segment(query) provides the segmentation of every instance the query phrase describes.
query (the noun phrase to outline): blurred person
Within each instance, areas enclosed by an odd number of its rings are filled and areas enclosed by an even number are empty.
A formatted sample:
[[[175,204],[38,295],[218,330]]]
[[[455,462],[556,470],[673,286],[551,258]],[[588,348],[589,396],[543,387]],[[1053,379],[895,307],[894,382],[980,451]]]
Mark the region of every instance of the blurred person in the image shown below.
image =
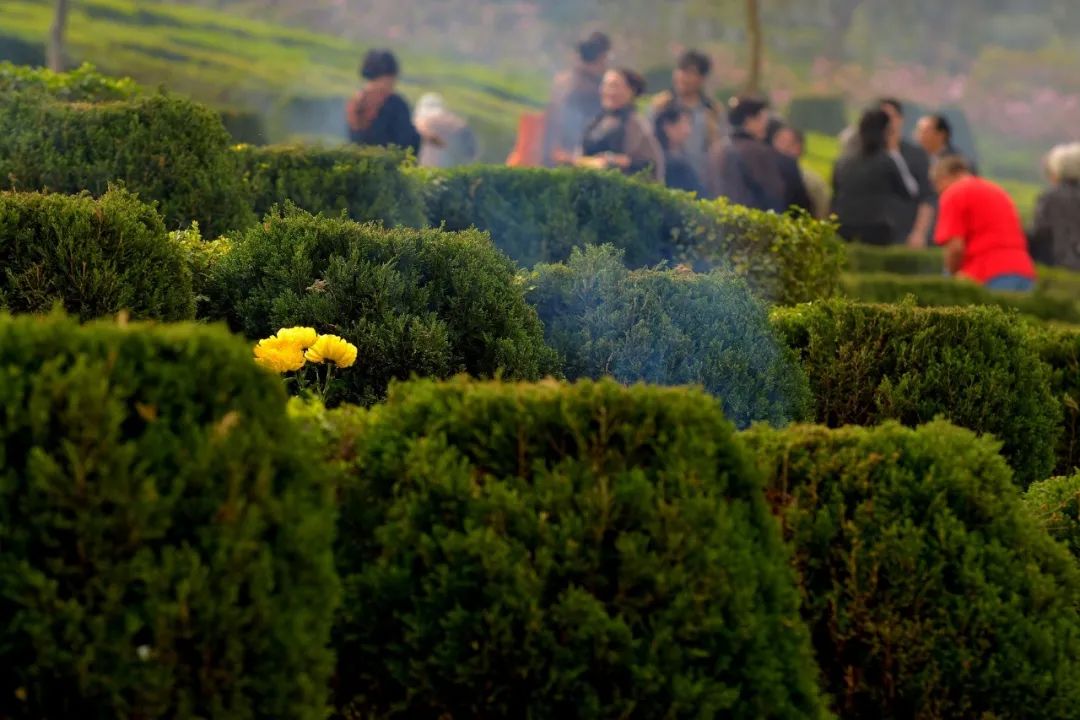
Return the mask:
[[[1044,264],[1080,271],[1080,142],[1056,146],[1048,155],[1046,161],[1046,170],[1051,187],[1038,198],[1031,235],[1030,249],[1035,260]]]
[[[705,93],[705,84],[711,69],[711,60],[706,54],[690,49],[681,55],[672,76],[672,89],[659,93],[651,102],[651,116],[655,120],[663,110],[674,107],[690,113],[691,131],[685,149],[687,157],[698,177],[703,178],[707,171],[709,149],[723,138],[725,123],[719,107]]]
[[[706,184],[709,197],[726,197],[733,203],[757,209],[782,213],[788,209],[788,191],[778,158],[779,154],[765,141],[770,121],[768,101],[755,97],[739,97],[732,100],[728,117],[732,130],[728,141],[715,146],[711,152]]]
[[[435,137],[440,138],[440,142],[433,143],[425,139],[422,143],[418,158],[418,164],[423,167],[448,168],[472,163],[477,160],[478,150],[475,135],[464,118],[448,109],[442,96],[436,93],[427,93],[421,97],[414,112],[414,124],[425,138]]]
[[[946,270],[951,274],[978,282],[990,290],[1024,292],[1033,290],[1036,274],[1018,212],[1008,193],[999,186],[972,173],[969,163],[962,156],[951,156],[940,159],[933,170],[933,181],[940,196],[940,212],[934,241],[946,249]]]
[[[656,137],[664,153],[665,173],[665,183],[670,188],[694,192],[701,196],[705,195],[701,179],[687,155],[687,145],[693,136],[693,122],[691,113],[675,104],[671,104],[660,111],[655,117],[654,124]]]
[[[947,118],[939,114],[927,114],[920,118],[916,126],[915,139],[927,153],[933,163],[942,158],[961,154],[954,147],[952,143],[952,126]]]
[[[837,215],[840,225],[839,232],[844,239],[880,246],[894,245],[899,235],[891,209],[898,201],[913,198],[916,191],[905,180],[893,154],[900,143],[897,130],[886,111],[877,108],[865,111],[857,126],[858,147],[854,154],[846,154],[838,160],[834,170],[832,212]]]
[[[802,179],[809,197],[811,208],[811,214],[818,219],[826,219],[830,214],[831,192],[828,184],[820,174],[800,162],[805,154],[805,134],[799,129],[784,124],[773,133],[772,142],[774,148],[783,155],[792,158],[799,163]]]
[[[400,68],[397,59],[391,51],[375,49],[368,52],[359,70],[364,85],[347,105],[347,117],[350,141],[360,145],[383,146],[394,146],[412,150],[415,155],[420,150],[421,136],[413,124],[407,103],[395,90]],[[432,141],[437,143],[439,139],[432,137]]]
[[[601,100],[602,110],[586,128],[581,146],[583,153],[572,162],[578,166],[595,169],[617,169],[627,175],[647,172],[660,182],[664,182],[665,172],[663,153],[647,122],[636,110],[636,103],[646,89],[645,79],[637,72],[624,68],[609,70],[604,76],[601,88]]]
[[[799,208],[813,214],[813,203],[805,183],[802,170],[799,164],[798,158],[792,157],[779,151],[775,144],[775,137],[786,128],[786,124],[778,117],[772,116],[767,126],[765,141],[776,153],[776,158],[784,181],[785,193],[784,201],[786,208]]]
[[[601,83],[608,68],[611,51],[611,41],[605,33],[595,32],[577,45],[577,57],[574,67],[556,76],[545,120],[543,151],[544,164],[550,167],[571,161],[590,122],[602,112]]]

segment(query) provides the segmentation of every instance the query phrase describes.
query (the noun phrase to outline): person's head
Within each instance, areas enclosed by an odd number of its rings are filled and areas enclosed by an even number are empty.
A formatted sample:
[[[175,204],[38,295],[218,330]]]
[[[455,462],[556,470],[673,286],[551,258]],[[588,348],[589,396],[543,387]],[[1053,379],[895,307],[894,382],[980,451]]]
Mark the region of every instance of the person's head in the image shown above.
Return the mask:
[[[788,125],[782,125],[773,135],[771,143],[776,150],[781,153],[790,157],[797,159],[801,158],[804,152],[805,142],[805,137],[802,131]]]
[[[899,137],[903,135],[904,121],[904,107],[902,102],[896,98],[888,97],[880,99],[879,104],[880,109],[885,112],[888,116],[892,125],[893,132]]]
[[[1047,174],[1051,182],[1055,184],[1070,183],[1080,183],[1080,143],[1071,143],[1057,146],[1051,150],[1046,159],[1046,166]]]
[[[947,118],[939,114],[929,114],[920,118],[917,124],[915,135],[917,142],[932,156],[939,155],[951,145],[952,127]]]
[[[670,150],[680,148],[687,142],[693,130],[692,121],[690,115],[685,109],[672,105],[658,113],[655,120],[655,133],[657,138],[664,150]]]
[[[618,110],[631,105],[645,92],[646,86],[645,79],[638,73],[632,70],[624,68],[610,69],[604,74],[601,86],[601,104],[605,110]]]
[[[731,126],[741,130],[758,139],[762,140],[766,138],[770,119],[769,112],[769,103],[760,97],[735,97],[731,102],[728,117]]]
[[[859,147],[862,155],[869,156],[882,152],[889,148],[890,138],[895,132],[892,121],[888,113],[881,109],[872,108],[864,112],[860,120],[858,128]]]
[[[396,83],[397,78],[400,72],[400,66],[394,54],[388,50],[374,49],[367,53],[360,67],[360,76],[370,86],[376,86],[388,91],[392,91]]]
[[[610,37],[601,32],[593,32],[589,37],[579,43],[577,47],[578,56],[582,64],[596,75],[600,75],[607,70],[611,47]]]
[[[706,54],[690,49],[681,55],[673,72],[673,88],[677,95],[687,97],[701,94],[707,77],[711,69],[711,60]]]
[[[957,181],[971,175],[971,167],[967,160],[959,155],[951,155],[940,159],[934,166],[931,172],[931,179],[938,193],[942,194]]]

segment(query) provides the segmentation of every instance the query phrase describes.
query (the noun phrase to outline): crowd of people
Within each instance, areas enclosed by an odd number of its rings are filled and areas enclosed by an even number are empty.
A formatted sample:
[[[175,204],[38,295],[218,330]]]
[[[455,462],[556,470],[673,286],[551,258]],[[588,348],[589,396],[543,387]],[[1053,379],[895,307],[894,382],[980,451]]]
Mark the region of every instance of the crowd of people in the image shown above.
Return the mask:
[[[764,98],[740,95],[725,105],[712,99],[706,89],[712,63],[708,55],[691,49],[681,54],[673,70],[670,87],[646,100],[646,80],[633,69],[612,66],[612,43],[606,35],[597,31],[578,44],[573,65],[554,79],[551,99],[542,118],[536,164],[616,171],[649,179],[706,198],[725,198],[740,205],[780,213],[800,209],[818,218],[834,216],[844,239],[883,246],[902,245],[920,249],[936,243],[946,249],[946,271],[1000,290],[1026,291],[1034,287],[1036,261],[1080,270],[1080,143],[1056,148],[1046,159],[1051,188],[1040,198],[1030,234],[1025,232],[1014,204],[1004,189],[979,176],[974,161],[957,151],[949,118],[935,113],[920,118],[912,138],[904,137],[905,107],[898,99],[884,98],[864,112],[857,123],[840,135],[841,155],[834,168],[831,184],[800,162],[805,150],[805,135],[776,114]],[[467,122],[434,93],[422,97],[413,114],[395,90],[400,65],[390,51],[373,50],[365,58],[360,71],[364,84],[347,106],[350,140],[363,145],[394,145],[413,150],[422,166],[449,167],[476,161],[478,144]]]

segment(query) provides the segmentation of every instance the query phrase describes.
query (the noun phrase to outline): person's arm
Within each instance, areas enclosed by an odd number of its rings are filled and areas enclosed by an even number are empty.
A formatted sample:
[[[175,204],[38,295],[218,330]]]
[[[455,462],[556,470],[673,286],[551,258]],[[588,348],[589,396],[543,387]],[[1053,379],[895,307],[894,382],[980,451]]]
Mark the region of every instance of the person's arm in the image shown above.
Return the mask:
[[[945,251],[945,269],[951,275],[956,276],[963,267],[968,229],[966,206],[966,196],[953,187],[941,195],[939,219],[935,232],[935,244],[942,246]]]
[[[965,250],[965,243],[962,237],[954,237],[943,243],[945,252],[945,267],[948,273],[954,276],[958,274],[962,266]]]
[[[933,224],[935,213],[933,205],[929,203],[925,202],[919,205],[914,226],[911,233],[907,239],[907,246],[914,249],[925,249],[927,245],[927,240]]]
[[[911,152],[912,157],[909,166],[919,186],[918,198],[919,204],[915,224],[907,240],[908,246],[917,249],[922,249],[926,247],[928,238],[934,224],[935,210],[934,205],[935,193],[930,180],[930,156],[921,148],[915,146]]]

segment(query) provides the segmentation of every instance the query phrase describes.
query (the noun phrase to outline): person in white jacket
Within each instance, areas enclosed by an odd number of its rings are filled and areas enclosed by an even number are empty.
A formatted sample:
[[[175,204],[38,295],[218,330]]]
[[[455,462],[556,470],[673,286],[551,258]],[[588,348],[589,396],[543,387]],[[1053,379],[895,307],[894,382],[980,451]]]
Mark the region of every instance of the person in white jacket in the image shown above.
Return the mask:
[[[414,112],[414,123],[424,138],[431,137],[439,138],[438,144],[425,139],[422,143],[418,157],[418,164],[423,167],[448,168],[472,163],[477,160],[478,148],[474,133],[464,118],[448,109],[442,96],[436,93],[429,93],[422,96]]]

